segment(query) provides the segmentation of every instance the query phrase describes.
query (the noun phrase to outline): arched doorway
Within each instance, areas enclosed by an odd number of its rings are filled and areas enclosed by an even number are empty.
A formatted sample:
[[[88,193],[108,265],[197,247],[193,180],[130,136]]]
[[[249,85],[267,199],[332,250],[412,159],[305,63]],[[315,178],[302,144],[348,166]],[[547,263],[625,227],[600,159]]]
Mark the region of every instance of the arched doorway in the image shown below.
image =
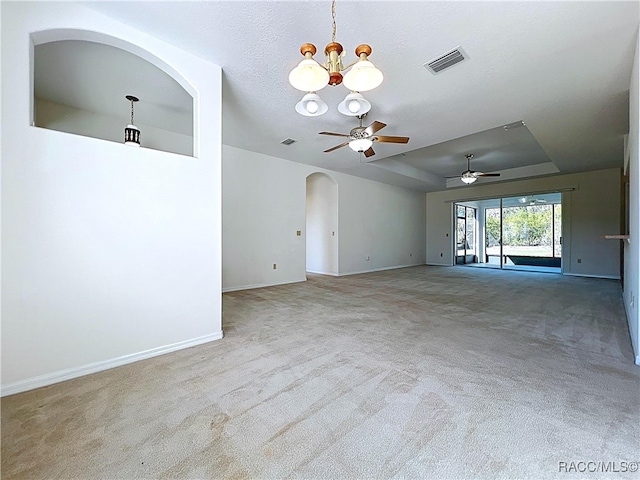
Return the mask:
[[[328,175],[321,173],[313,173],[306,178],[306,272],[333,275],[338,275],[338,186],[336,181]]]

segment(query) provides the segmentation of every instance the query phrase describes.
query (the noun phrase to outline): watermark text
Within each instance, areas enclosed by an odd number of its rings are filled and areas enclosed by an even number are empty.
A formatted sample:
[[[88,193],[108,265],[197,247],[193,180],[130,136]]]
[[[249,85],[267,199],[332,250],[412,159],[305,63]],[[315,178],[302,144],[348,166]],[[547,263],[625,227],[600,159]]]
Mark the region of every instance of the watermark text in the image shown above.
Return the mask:
[[[633,473],[638,471],[639,466],[637,461],[560,461],[558,464],[558,472],[563,473]]]

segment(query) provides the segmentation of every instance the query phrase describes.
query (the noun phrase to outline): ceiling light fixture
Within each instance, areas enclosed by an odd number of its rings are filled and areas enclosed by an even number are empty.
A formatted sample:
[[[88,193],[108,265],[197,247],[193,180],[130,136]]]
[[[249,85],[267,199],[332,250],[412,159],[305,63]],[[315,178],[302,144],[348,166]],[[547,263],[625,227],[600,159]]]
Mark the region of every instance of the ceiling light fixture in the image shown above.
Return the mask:
[[[360,93],[356,92],[350,92],[346,97],[338,106],[338,111],[344,115],[353,116],[360,116],[365,114],[371,109],[371,105]]]
[[[305,57],[289,74],[289,82],[295,88],[307,93],[295,108],[298,113],[307,116],[318,116],[324,114],[328,109],[326,103],[321,100],[316,92],[328,85],[336,86],[342,83],[351,91],[337,109],[340,113],[350,116],[359,116],[368,112],[372,105],[359,92],[373,90],[383,82],[383,74],[367,59],[372,50],[368,44],[360,44],[355,50],[358,60],[352,64],[344,66],[341,60],[345,53],[341,44],[335,41],[336,29],[335,0],[332,0],[332,41],[325,48],[324,53],[326,57],[326,64],[319,64],[313,57],[317,51],[315,45],[308,43],[303,44],[300,49],[301,54]],[[343,77],[341,73],[348,70]]]
[[[474,183],[477,179],[473,172],[468,171],[464,171],[466,172],[463,172],[460,178],[465,184],[470,184]]]
[[[134,124],[134,103],[140,100],[136,97],[128,94],[125,98],[130,101],[131,105],[131,116],[130,123],[125,129],[125,137],[124,141],[125,145],[140,146],[140,130]]]
[[[486,173],[475,171],[470,170],[470,160],[475,156],[470,153],[465,155],[467,162],[467,170],[463,171],[459,177],[463,183],[467,184],[471,184],[477,181],[478,177],[498,177],[502,174],[498,173]],[[448,178],[459,178],[457,177],[445,177]]]
[[[371,148],[373,143],[372,139],[366,138],[360,138],[349,141],[349,147],[356,152],[364,152]]]

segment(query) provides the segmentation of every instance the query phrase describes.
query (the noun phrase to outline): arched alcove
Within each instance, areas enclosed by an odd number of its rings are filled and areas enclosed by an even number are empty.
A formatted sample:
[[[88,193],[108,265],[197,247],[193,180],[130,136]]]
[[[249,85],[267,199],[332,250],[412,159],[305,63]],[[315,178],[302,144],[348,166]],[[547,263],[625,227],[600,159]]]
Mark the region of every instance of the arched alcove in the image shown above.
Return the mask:
[[[131,105],[125,96],[134,95],[140,99],[135,104],[135,124],[141,131],[141,147],[196,157],[195,93],[176,71],[157,58],[135,46],[106,35],[81,30],[53,30],[32,34],[33,48],[32,76],[33,82],[33,111],[32,124],[39,127],[122,143],[124,139],[124,128],[130,123]]]
[[[313,173],[306,178],[306,268],[308,272],[334,275],[338,275],[338,183],[331,177],[323,173]]]

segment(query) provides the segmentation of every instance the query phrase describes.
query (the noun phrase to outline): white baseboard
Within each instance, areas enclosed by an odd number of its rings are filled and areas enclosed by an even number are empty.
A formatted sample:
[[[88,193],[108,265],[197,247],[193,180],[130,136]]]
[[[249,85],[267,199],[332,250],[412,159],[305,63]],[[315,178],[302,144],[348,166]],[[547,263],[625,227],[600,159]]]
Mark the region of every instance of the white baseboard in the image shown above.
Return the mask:
[[[412,267],[424,265],[425,264],[413,264],[409,265],[402,265],[386,267],[372,269],[359,271],[350,272],[342,273],[337,274],[336,276],[345,276],[377,272],[390,270],[397,269]]]
[[[628,324],[628,328],[633,352],[635,359],[635,364],[640,366],[640,345],[638,345],[637,338],[634,338],[634,333],[636,333],[636,329],[640,327],[640,325],[637,325],[635,330],[632,326],[632,322],[638,321],[636,320],[632,320],[632,314],[629,310],[629,307],[626,302],[625,298],[623,293],[623,301],[626,319]]]
[[[319,271],[311,270],[306,270],[307,273],[323,275],[334,276],[338,276],[338,274],[334,273],[323,272]]]
[[[46,386],[79,377],[95,373],[131,363],[199,345],[223,338],[223,332],[221,331],[216,333],[152,349],[137,353],[126,355],[113,359],[89,364],[84,366],[71,368],[34,377],[28,379],[10,383],[0,387],[0,396],[7,396]]]
[[[562,274],[566,276],[586,277],[591,278],[599,278],[606,279],[621,280],[620,276],[610,275],[585,274],[563,272]]]
[[[240,286],[228,287],[222,289],[222,293],[232,292],[237,291],[268,287],[273,286],[289,284],[303,282],[307,280],[306,278],[298,280],[289,280],[280,282],[270,283],[264,283]]]

